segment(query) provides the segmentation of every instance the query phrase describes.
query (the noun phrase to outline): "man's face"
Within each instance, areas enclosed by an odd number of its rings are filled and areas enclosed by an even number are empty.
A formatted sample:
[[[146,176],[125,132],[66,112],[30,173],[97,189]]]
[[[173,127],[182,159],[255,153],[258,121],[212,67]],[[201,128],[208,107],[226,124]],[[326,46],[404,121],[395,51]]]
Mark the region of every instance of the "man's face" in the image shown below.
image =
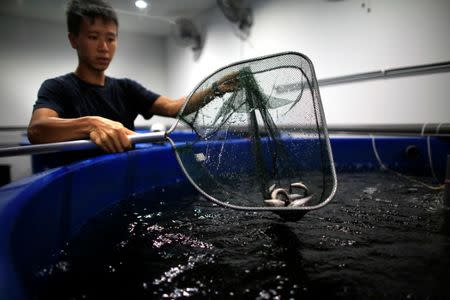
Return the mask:
[[[83,18],[82,22],[81,22],[79,34],[76,36],[71,33],[68,35],[73,48],[77,50],[80,65],[89,68],[89,69],[102,72],[106,70],[114,56],[117,45],[117,25],[112,21],[105,22],[101,17],[95,17],[93,24],[88,18]]]

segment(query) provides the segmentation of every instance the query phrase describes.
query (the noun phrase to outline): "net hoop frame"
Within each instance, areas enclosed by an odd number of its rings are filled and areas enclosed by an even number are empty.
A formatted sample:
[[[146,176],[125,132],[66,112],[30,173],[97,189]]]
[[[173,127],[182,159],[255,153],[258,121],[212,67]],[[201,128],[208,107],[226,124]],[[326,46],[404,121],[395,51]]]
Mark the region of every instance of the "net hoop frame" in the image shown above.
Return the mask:
[[[333,186],[328,197],[318,204],[312,206],[288,207],[250,206],[243,206],[230,204],[219,200],[205,192],[192,178],[185,168],[180,156],[176,150],[176,143],[168,135],[173,132],[179,123],[185,108],[194,93],[207,81],[218,73],[228,68],[239,65],[272,58],[284,55],[290,55],[299,56],[307,62],[311,72],[312,78],[310,85],[314,85],[318,86],[314,67],[311,60],[305,55],[301,53],[292,51],[287,51],[239,61],[225,66],[217,70],[206,77],[199,83],[195,87],[188,96],[185,101],[178,114],[176,121],[167,132],[166,137],[175,152],[176,158],[183,172],[190,183],[207,199],[218,205],[236,210],[249,211],[292,212],[292,211],[305,212],[320,209],[329,203],[335,196],[337,189],[337,177],[327,127],[325,116],[323,108],[319,88],[316,89],[317,95],[313,94],[313,100],[317,101],[319,111],[322,117],[324,138],[328,157],[330,164],[330,168]],[[298,68],[298,66],[290,66],[294,68]]]

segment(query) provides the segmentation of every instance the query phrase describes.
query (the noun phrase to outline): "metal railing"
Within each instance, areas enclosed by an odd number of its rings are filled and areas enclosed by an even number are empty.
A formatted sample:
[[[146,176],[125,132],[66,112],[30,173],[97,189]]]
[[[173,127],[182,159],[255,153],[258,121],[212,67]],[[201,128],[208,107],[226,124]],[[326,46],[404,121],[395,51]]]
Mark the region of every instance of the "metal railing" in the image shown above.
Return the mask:
[[[332,134],[371,135],[382,135],[401,136],[405,135],[412,136],[433,136],[450,137],[450,123],[425,123],[423,124],[357,124],[353,125],[343,124],[345,125],[334,124],[328,126],[328,132]]]
[[[323,86],[340,84],[371,80],[381,79],[410,76],[448,72],[450,71],[450,61],[442,62],[406,67],[394,68],[383,70],[361,73],[349,75],[327,78],[318,80],[319,86]]]

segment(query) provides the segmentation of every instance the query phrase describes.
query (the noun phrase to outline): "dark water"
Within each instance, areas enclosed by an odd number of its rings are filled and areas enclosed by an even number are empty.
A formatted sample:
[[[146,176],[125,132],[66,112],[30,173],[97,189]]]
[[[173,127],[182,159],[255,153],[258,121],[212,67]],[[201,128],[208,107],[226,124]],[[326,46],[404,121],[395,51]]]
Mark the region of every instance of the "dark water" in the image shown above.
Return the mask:
[[[450,251],[449,218],[442,209],[443,192],[432,191],[395,175],[383,173],[339,174],[338,194],[330,204],[321,210],[308,213],[299,222],[285,222],[272,213],[247,213],[220,208],[196,197],[176,197],[177,190],[170,192],[158,190],[158,199],[137,199],[127,202],[88,224],[80,235],[61,252],[58,263],[44,268],[34,277],[38,287],[34,292],[41,299],[171,299],[180,298],[203,299],[340,299],[409,299],[450,298]]]

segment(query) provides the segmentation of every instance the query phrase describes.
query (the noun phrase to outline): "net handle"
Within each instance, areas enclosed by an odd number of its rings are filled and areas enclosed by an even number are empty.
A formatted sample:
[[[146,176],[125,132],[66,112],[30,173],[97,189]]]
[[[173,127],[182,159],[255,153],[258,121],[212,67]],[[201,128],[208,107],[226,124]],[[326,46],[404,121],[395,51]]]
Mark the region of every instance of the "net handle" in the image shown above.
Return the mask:
[[[69,151],[82,150],[95,149],[100,147],[90,140],[76,140],[74,141],[60,142],[43,144],[20,146],[0,148],[0,157],[39,154],[61,152]],[[128,136],[132,144],[147,142],[158,142],[165,141],[167,133],[165,132],[153,132],[149,133],[130,135]]]

